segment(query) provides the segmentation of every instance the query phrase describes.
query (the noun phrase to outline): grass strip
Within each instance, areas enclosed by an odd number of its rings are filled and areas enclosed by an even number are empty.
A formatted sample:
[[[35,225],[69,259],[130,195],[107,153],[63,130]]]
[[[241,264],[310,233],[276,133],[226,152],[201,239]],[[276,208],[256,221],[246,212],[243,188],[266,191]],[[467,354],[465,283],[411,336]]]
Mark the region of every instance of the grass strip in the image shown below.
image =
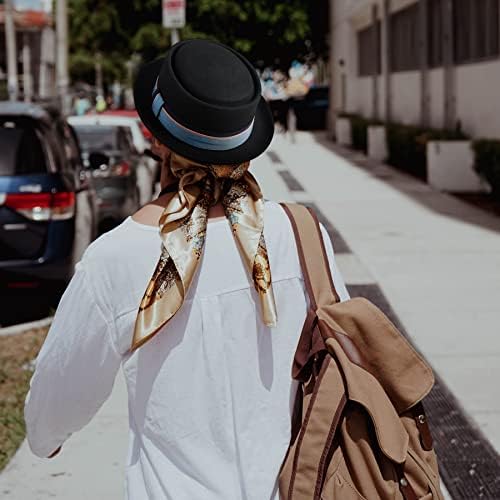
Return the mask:
[[[48,327],[29,330],[20,334],[5,336],[0,336],[0,471],[4,468],[15,453],[25,437],[24,406],[25,398],[29,388],[29,382],[33,373],[32,362],[36,357],[48,332]]]

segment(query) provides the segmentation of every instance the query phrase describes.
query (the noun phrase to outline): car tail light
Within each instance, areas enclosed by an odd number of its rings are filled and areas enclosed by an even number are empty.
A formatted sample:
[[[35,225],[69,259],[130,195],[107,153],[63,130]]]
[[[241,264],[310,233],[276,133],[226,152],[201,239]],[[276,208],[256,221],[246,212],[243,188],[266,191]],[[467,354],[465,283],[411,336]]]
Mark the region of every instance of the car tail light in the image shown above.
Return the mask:
[[[6,194],[5,198],[4,205],[21,214],[31,220],[36,221],[61,220],[66,220],[72,218],[75,213],[75,195],[71,192],[62,192],[58,193],[24,193]]]

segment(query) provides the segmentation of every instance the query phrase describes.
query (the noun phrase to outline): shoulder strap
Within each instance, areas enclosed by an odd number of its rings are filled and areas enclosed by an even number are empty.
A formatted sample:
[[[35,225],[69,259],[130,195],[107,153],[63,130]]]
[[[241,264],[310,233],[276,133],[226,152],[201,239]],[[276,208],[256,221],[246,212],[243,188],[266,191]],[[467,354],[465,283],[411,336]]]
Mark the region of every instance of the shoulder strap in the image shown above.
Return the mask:
[[[327,356],[320,372],[312,394],[308,399],[308,403],[298,435],[292,442],[279,478],[280,500],[320,500],[323,487],[330,462],[333,443],[347,400],[341,372],[333,358]]]
[[[295,237],[303,274],[312,309],[316,311],[319,304],[331,303],[333,294],[334,303],[340,301],[338,293],[336,292],[325,247],[320,228],[319,222],[315,213],[310,209],[302,205],[281,203],[291,222]]]

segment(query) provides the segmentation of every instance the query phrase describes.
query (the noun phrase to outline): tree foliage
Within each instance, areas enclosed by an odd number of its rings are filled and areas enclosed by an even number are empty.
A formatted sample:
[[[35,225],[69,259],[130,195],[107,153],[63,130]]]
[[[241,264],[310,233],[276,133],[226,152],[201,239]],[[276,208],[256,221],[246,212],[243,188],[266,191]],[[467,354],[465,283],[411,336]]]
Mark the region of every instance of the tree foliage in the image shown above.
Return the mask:
[[[325,11],[325,15],[320,15],[320,19],[327,18],[328,0],[216,0],[187,0],[187,26],[181,30],[181,38],[205,38],[218,40],[242,52],[254,63],[287,65],[294,58],[312,51],[323,52],[326,48],[325,24],[319,33],[313,27],[313,22],[317,24],[318,12]],[[126,75],[126,63],[134,53],[140,55],[143,60],[150,60],[163,54],[170,47],[170,31],[162,27],[161,10],[161,0],[69,0],[71,68],[72,77],[91,81],[97,54],[102,54],[105,82]]]

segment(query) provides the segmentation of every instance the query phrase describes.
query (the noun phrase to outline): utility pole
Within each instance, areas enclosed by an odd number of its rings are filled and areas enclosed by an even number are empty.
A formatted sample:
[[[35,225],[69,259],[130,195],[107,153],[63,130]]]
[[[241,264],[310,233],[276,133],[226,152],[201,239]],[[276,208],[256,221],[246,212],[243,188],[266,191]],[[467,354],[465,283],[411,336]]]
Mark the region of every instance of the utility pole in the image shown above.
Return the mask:
[[[33,82],[32,75],[31,52],[31,40],[29,32],[23,32],[23,46],[22,50],[23,70],[23,86],[24,102],[31,102],[33,95]]]
[[[67,114],[69,110],[68,101],[68,89],[69,85],[68,66],[68,29],[67,6],[66,0],[56,0],[56,64],[57,84],[58,94],[63,114]]]
[[[8,95],[10,101],[16,101],[18,98],[18,84],[17,61],[16,33],[13,15],[13,7],[12,0],[4,0],[5,24],[5,33],[6,39],[7,61],[8,87]]]

